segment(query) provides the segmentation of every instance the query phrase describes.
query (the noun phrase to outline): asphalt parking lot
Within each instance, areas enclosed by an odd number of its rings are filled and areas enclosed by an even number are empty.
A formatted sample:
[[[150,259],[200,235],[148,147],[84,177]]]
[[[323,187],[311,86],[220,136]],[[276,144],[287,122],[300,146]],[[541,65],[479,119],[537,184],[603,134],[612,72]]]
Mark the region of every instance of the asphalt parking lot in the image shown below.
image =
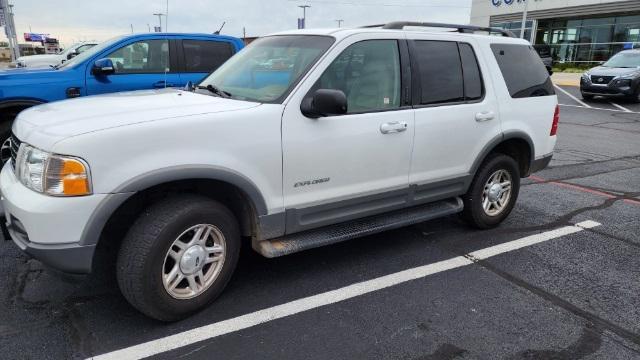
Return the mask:
[[[640,359],[640,104],[599,100],[583,103],[576,88],[565,87],[558,91],[562,112],[557,149],[550,167],[524,180],[516,209],[504,224],[496,229],[482,232],[468,228],[454,216],[277,259],[265,259],[245,248],[237,272],[222,297],[205,311],[182,322],[166,325],[145,318],[128,305],[109,276],[93,276],[79,282],[66,281],[44,270],[38,262],[24,257],[10,241],[0,243],[0,359],[35,358],[39,359],[86,358],[99,355],[112,358],[151,356],[166,359],[289,359],[496,359]]]

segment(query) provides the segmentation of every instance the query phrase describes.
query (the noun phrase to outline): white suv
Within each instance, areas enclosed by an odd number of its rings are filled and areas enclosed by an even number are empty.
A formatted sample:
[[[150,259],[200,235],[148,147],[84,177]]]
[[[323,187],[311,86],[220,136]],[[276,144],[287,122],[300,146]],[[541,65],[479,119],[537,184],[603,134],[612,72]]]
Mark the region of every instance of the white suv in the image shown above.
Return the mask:
[[[115,263],[120,289],[131,304],[148,316],[165,321],[177,320],[203,307],[219,295],[233,274],[244,240],[265,257],[275,257],[456,213],[478,228],[495,227],[508,216],[517,199],[521,178],[548,165],[555,145],[558,116],[557,98],[543,63],[528,42],[508,36],[490,36],[474,33],[500,30],[462,26],[416,23],[391,23],[383,26],[353,29],[291,31],[261,38],[232,58],[195,88],[130,92],[70,100],[33,107],[21,113],[13,126],[13,159],[3,168],[0,179],[6,223],[4,230],[22,250],[54,268],[73,273],[88,273],[115,248]]]

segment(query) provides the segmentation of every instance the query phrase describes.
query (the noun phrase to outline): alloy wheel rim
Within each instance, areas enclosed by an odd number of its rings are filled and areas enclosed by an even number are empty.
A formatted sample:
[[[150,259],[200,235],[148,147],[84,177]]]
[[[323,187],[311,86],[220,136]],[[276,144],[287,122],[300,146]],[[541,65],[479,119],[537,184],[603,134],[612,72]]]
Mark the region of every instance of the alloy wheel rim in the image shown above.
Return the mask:
[[[3,164],[10,160],[11,158],[11,151],[12,143],[10,138],[7,138],[2,144],[0,148],[0,163]]]
[[[511,197],[512,179],[508,171],[501,169],[494,172],[487,181],[484,187],[482,197],[482,206],[485,213],[489,216],[496,216],[502,213],[507,206]]]
[[[166,254],[162,269],[162,277],[164,288],[171,297],[182,300],[195,298],[208,290],[218,277],[224,264],[226,251],[226,240],[219,228],[210,224],[200,224],[187,229],[174,240]]]

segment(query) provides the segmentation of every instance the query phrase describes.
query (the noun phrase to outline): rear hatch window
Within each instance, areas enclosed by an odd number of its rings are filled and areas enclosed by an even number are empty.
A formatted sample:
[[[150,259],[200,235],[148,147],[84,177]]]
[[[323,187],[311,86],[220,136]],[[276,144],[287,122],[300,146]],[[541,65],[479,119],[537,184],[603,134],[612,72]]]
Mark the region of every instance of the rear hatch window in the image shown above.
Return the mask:
[[[520,98],[555,95],[555,92],[549,74],[538,54],[531,45],[507,44],[493,43],[491,48],[498,63],[511,97],[514,98]]]

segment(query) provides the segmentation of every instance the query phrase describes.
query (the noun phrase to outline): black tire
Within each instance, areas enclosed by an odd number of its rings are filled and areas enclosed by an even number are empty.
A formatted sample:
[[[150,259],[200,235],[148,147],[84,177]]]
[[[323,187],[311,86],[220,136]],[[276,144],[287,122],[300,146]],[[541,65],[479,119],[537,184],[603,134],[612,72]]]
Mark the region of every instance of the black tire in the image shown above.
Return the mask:
[[[590,101],[594,99],[594,95],[587,94],[583,93],[581,93],[581,95],[582,99],[586,101]]]
[[[473,226],[480,229],[487,229],[495,227],[501,223],[511,212],[517,200],[520,184],[520,174],[518,164],[512,157],[503,154],[495,153],[489,156],[483,163],[477,171],[468,191],[463,197],[464,207],[462,214],[463,219]],[[504,170],[511,176],[511,192],[504,208],[496,215],[489,215],[485,210],[482,203],[484,188],[490,177],[499,170]]]
[[[7,146],[9,145],[8,141],[10,137],[12,124],[15,118],[15,114],[7,112],[3,112],[3,110],[0,110],[0,146],[2,146],[0,153],[0,165],[4,164],[11,156],[10,150]]]
[[[128,232],[119,251],[117,262],[117,278],[122,294],[135,308],[151,318],[167,322],[180,320],[204,308],[220,295],[234,272],[239,256],[241,244],[240,232],[237,219],[224,205],[205,197],[194,195],[175,195],[159,201],[143,212]],[[218,228],[225,238],[226,248],[222,268],[212,284],[198,296],[190,299],[177,299],[169,294],[163,283],[163,274],[167,252],[177,238],[186,230],[198,224],[210,224]]]
[[[632,96],[627,97],[627,100],[634,103],[640,103],[640,85],[638,85],[634,92]]]

